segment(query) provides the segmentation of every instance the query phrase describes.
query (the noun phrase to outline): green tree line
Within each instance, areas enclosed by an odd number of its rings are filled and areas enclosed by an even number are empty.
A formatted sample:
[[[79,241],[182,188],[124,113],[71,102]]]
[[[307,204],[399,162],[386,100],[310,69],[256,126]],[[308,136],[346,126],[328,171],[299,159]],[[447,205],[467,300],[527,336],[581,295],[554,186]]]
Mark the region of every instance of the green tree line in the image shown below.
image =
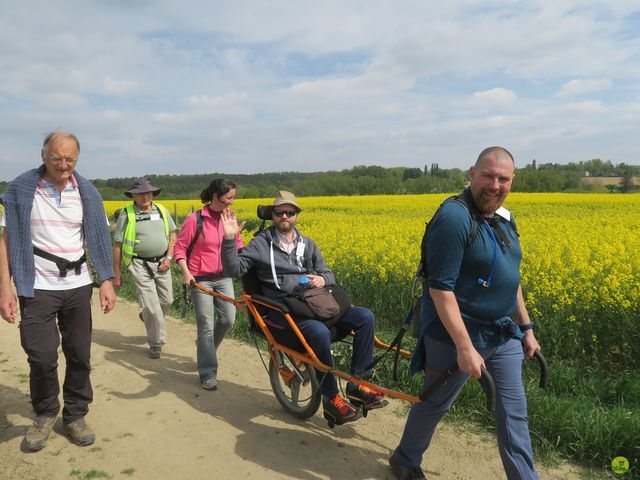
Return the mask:
[[[253,198],[272,197],[277,190],[290,190],[301,196],[363,195],[384,194],[411,194],[456,192],[463,188],[468,180],[468,170],[442,168],[435,162],[420,168],[368,166],[363,165],[339,171],[309,172],[279,172],[248,174],[235,174],[215,173],[184,175],[147,175],[153,184],[163,188],[163,199],[198,199],[201,191],[214,177],[227,177],[238,184],[238,198]],[[622,163],[615,165],[609,160],[592,159],[568,164],[547,163],[538,165],[535,160],[524,167],[518,169],[512,190],[516,192],[629,192],[638,191],[638,186],[634,186],[634,177],[640,177],[640,166]],[[130,188],[133,178],[129,177],[91,180],[106,200],[126,199],[123,192]],[[582,180],[587,177],[619,177],[620,181],[612,185],[587,184]],[[7,182],[0,182],[0,193],[5,190]]]

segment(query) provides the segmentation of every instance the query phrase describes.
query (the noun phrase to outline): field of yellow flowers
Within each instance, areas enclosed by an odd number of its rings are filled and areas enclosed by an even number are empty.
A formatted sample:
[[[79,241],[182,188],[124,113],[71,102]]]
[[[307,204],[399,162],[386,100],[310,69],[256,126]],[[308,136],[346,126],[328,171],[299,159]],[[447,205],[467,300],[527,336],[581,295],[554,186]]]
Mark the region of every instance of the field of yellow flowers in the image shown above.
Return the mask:
[[[514,214],[523,247],[522,283],[529,309],[547,353],[555,357],[582,358],[592,364],[610,362],[623,368],[640,367],[640,216],[640,195],[568,194],[561,193],[527,194],[511,193],[505,206]],[[303,210],[298,222],[299,229],[318,243],[327,261],[342,283],[349,288],[355,301],[373,309],[380,325],[391,327],[401,324],[411,300],[411,285],[420,255],[419,246],[425,223],[448,195],[403,195],[399,196],[313,197],[300,199]],[[233,204],[240,219],[247,220],[249,229],[257,229],[256,208],[259,203],[271,203],[271,199],[242,199]],[[198,200],[160,201],[180,219],[201,205]],[[127,202],[104,202],[110,217]],[[247,231],[244,240],[250,240],[252,233]]]

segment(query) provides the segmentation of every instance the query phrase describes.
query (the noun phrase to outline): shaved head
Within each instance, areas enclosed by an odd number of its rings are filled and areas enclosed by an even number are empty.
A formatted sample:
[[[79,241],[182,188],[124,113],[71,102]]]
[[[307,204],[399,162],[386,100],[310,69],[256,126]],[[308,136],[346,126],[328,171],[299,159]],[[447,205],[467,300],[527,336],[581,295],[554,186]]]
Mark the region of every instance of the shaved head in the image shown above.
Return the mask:
[[[514,159],[511,153],[506,149],[502,147],[498,146],[493,146],[484,149],[479,155],[476,161],[475,166],[477,167],[482,161],[484,159],[489,156],[492,156],[498,159],[504,158],[508,158],[515,165]]]

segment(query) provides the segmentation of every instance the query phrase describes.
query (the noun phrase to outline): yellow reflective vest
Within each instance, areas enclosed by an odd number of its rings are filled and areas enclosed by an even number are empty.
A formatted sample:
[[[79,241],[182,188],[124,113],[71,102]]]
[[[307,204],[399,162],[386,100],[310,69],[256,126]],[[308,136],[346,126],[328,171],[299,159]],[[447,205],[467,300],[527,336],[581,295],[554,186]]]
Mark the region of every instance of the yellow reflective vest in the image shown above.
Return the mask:
[[[124,232],[121,253],[122,251],[122,263],[124,268],[128,267],[133,259],[136,255],[134,254],[135,246],[140,241],[136,239],[136,233],[135,226],[136,222],[135,215],[134,204],[130,204],[125,207],[125,212],[127,216],[127,224]],[[169,221],[168,223],[169,212],[165,207],[160,204],[154,203],[163,220],[167,239],[169,238]]]

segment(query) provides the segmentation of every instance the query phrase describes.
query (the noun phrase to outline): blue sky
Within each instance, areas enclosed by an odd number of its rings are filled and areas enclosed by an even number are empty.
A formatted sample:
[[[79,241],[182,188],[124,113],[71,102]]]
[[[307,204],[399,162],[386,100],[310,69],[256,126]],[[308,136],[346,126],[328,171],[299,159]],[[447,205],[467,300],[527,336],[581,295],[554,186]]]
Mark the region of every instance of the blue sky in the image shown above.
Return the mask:
[[[7,180],[40,162],[39,151],[44,134],[57,128],[76,132],[83,146],[78,170],[91,178],[169,173],[247,173],[290,170],[309,171],[340,169],[366,164],[419,167],[436,162],[443,168],[467,168],[484,147],[497,144],[511,149],[520,167],[532,161],[566,163],[595,158],[640,165],[640,1],[623,1],[423,1],[188,1],[122,0],[100,1],[24,1],[0,6],[0,180]]]

